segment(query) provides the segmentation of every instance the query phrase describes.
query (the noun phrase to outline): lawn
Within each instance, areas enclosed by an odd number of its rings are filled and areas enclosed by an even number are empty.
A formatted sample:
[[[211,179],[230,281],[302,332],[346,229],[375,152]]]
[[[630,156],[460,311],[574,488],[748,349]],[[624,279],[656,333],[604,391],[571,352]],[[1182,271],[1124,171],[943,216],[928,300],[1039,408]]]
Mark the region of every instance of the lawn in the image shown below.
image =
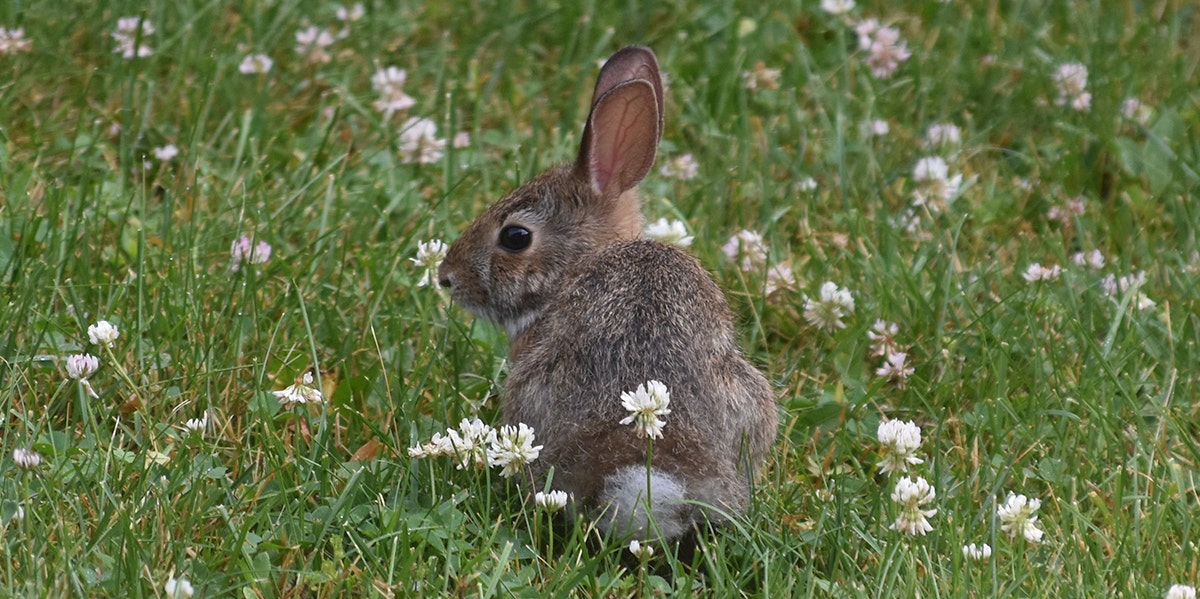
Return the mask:
[[[1200,7],[1190,1],[933,1],[411,2],[49,0],[0,5],[0,518],[0,597],[671,596],[734,597],[1191,597],[1200,583],[1200,42]],[[532,501],[536,489],[472,461],[409,452],[468,419],[499,428],[508,343],[503,330],[457,307],[428,276],[446,245],[493,201],[550,166],[574,159],[599,63],[628,43],[653,47],[666,77],[665,129],[655,165],[640,187],[649,236],[687,245],[728,295],[747,355],[778,392],[779,438],[755,484],[750,513],[699,537],[694,563],[678,560],[671,544],[651,542],[652,556]]]

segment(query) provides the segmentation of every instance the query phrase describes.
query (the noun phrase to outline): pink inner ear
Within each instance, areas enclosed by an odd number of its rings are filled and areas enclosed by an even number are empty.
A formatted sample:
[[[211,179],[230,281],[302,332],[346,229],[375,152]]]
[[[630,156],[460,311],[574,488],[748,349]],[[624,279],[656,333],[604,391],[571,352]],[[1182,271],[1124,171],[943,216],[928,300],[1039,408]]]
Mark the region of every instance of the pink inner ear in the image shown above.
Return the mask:
[[[652,85],[644,80],[632,80],[615,87],[597,101],[588,123],[581,155],[593,185],[603,197],[614,197],[637,185],[649,170],[653,162],[657,144],[658,126],[657,102]]]

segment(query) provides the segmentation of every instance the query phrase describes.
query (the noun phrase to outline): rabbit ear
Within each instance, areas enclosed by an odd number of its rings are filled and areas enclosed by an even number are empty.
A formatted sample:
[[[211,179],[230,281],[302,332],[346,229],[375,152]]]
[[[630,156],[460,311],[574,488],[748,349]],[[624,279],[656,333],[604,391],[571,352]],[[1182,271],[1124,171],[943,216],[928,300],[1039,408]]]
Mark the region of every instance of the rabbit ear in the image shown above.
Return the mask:
[[[638,184],[651,168],[661,132],[662,112],[661,84],[653,54],[643,48],[634,47],[619,51],[605,66],[598,81],[593,106],[586,125],[575,172],[587,179],[602,197],[613,198]],[[642,78],[643,73],[650,75],[650,79]]]
[[[640,46],[628,46],[618,51],[606,61],[598,77],[594,90],[592,103],[593,108],[604,95],[618,85],[627,81],[639,79],[649,82],[653,86],[658,112],[657,135],[661,139],[664,111],[664,94],[657,60],[653,52],[648,48]]]

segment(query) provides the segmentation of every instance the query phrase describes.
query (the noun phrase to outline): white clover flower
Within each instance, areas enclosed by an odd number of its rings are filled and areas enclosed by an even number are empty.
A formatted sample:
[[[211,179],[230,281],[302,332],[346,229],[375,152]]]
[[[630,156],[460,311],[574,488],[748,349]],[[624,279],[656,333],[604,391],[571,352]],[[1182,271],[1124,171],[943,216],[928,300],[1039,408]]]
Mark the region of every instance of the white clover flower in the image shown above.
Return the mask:
[[[548,492],[537,492],[533,500],[538,507],[548,512],[553,513],[565,507],[568,501],[569,497],[566,492],[557,490],[552,490]]]
[[[1049,267],[1045,267],[1038,263],[1031,263],[1022,276],[1024,280],[1028,282],[1049,281],[1058,279],[1062,272],[1062,268],[1056,264]]]
[[[430,164],[440,161],[446,144],[445,140],[437,137],[437,126],[432,120],[418,117],[410,117],[400,126],[399,145],[399,155],[402,162],[409,163]]]
[[[0,27],[0,55],[10,56],[20,53],[27,53],[31,51],[33,41],[25,37],[25,33],[23,28],[19,28],[9,29],[4,27]]]
[[[644,544],[635,539],[630,541],[629,550],[633,555],[641,559],[647,559],[653,555],[654,551],[653,546],[648,543]]]
[[[360,2],[348,8],[338,4],[335,14],[336,18],[340,21],[345,22],[355,22],[361,19],[365,14],[365,10],[364,5]]]
[[[1127,98],[1122,102],[1121,109],[1121,113],[1123,117],[1134,121],[1144,126],[1148,126],[1152,113],[1152,109],[1141,102],[1141,101],[1135,98]]]
[[[1080,63],[1067,63],[1058,66],[1052,77],[1060,96],[1055,100],[1056,105],[1070,104],[1074,110],[1085,111],[1090,109],[1091,94],[1086,91],[1088,76],[1088,68]]]
[[[758,232],[747,230],[742,230],[730,238],[722,247],[723,252],[730,260],[739,261],[741,270],[749,272],[758,270],[760,265],[766,261],[767,248],[762,237]]]
[[[866,64],[875,78],[882,79],[890,78],[898,68],[900,63],[911,57],[911,53],[908,49],[906,43],[900,39],[900,33],[898,29],[881,26],[876,19],[869,19],[859,23],[855,29],[859,37],[859,47],[868,53]]]
[[[974,561],[981,561],[989,559],[992,554],[992,549],[989,545],[985,543],[978,545],[971,543],[962,547],[962,551],[965,558]]]
[[[1181,584],[1173,584],[1168,590],[1165,596],[1165,599],[1197,599],[1197,592],[1195,587]]]
[[[85,380],[98,370],[99,362],[98,358],[89,354],[67,356],[66,362],[66,368],[68,376],[72,379],[79,380]]]
[[[895,338],[899,330],[897,324],[888,322],[881,320],[876,320],[872,326],[871,330],[866,333],[871,342],[870,349],[870,354],[878,357],[882,357],[900,350]]]
[[[852,10],[855,6],[854,0],[821,0],[820,4],[820,8],[825,12],[836,16],[845,14]]]
[[[830,331],[837,329],[845,328],[844,318],[852,314],[855,308],[855,303],[853,297],[848,289],[838,287],[835,283],[828,281],[821,285],[817,299],[805,297],[804,318],[811,324],[822,330]]]
[[[659,219],[654,223],[645,226],[644,235],[648,238],[675,245],[682,247],[689,247],[693,241],[693,236],[689,235],[686,226],[682,220],[669,220],[664,217]]]
[[[1085,214],[1086,210],[1086,206],[1085,199],[1081,196],[1077,196],[1067,200],[1061,205],[1056,205],[1049,208],[1046,214],[1047,219],[1061,222],[1064,226],[1069,225],[1073,217]]]
[[[957,145],[961,144],[961,130],[956,125],[947,123],[938,123],[930,126],[927,130],[925,139],[930,146]]]
[[[144,20],[140,17],[122,17],[117,20],[117,29],[110,34],[117,43],[114,53],[121,54],[123,58],[128,59],[146,57],[153,54],[153,49],[143,43],[156,31],[150,20]]]
[[[426,271],[418,282],[418,287],[424,287],[434,282],[437,271],[448,252],[448,245],[439,239],[427,241],[418,241],[418,249],[416,257],[409,259],[416,265],[425,267]]]
[[[1094,249],[1089,252],[1078,252],[1072,255],[1071,259],[1074,264],[1087,267],[1096,270],[1102,269],[1105,265],[1105,259],[1102,253],[1098,249]]]
[[[890,129],[889,123],[885,120],[879,119],[869,121],[866,125],[866,131],[871,136],[880,137],[885,136],[889,133]]]
[[[171,599],[188,599],[194,595],[194,588],[188,579],[184,578],[177,579],[171,576],[164,585],[164,590],[167,597]]]
[[[43,457],[36,451],[31,449],[19,448],[13,449],[12,458],[15,465],[23,469],[31,469],[35,468],[41,464]]]
[[[310,26],[305,29],[296,32],[295,36],[296,44],[295,51],[311,63],[328,63],[332,58],[326,49],[336,41],[333,34],[325,29],[314,26]]]
[[[695,178],[698,174],[699,165],[694,159],[691,153],[687,153],[673,158],[665,163],[660,169],[660,175],[666,178],[673,178],[682,181],[686,181]]]
[[[937,514],[937,509],[922,509],[925,504],[932,502],[935,498],[935,489],[923,478],[919,477],[913,480],[906,476],[898,480],[895,488],[890,498],[900,506],[896,520],[889,528],[912,535],[923,535],[934,529],[927,519]]]
[[[880,423],[877,429],[877,440],[885,447],[885,454],[879,465],[881,472],[885,474],[893,472],[906,472],[909,464],[916,465],[924,462],[916,454],[920,447],[922,441],[920,428],[912,421],[889,420]]]
[[[206,432],[209,421],[209,415],[206,411],[202,417],[189,419],[184,422],[184,429],[190,432],[197,432],[203,435]]]
[[[790,266],[785,263],[779,263],[774,265],[767,270],[764,294],[768,296],[782,289],[791,289],[795,287],[796,283],[794,273]]]
[[[391,65],[377,71],[371,78],[372,88],[381,95],[372,105],[379,112],[383,113],[387,117],[396,112],[406,110],[416,104],[415,100],[404,92],[403,88],[406,82],[407,76],[406,70]]]
[[[489,466],[502,468],[501,477],[509,477],[522,471],[520,467],[537,459],[543,446],[533,444],[535,438],[533,429],[524,423],[519,423],[516,427],[509,425],[503,425],[491,440],[488,455]]]
[[[935,181],[947,180],[948,176],[948,166],[945,160],[938,156],[922,157],[914,167],[913,173],[913,177],[916,182]]]
[[[324,400],[322,392],[312,386],[314,382],[314,378],[311,370],[309,370],[295,380],[294,384],[282,390],[272,391],[272,393],[283,405],[292,404],[320,403]]]
[[[656,380],[651,380],[644,384],[640,384],[637,390],[633,392],[623,392],[621,395],[622,405],[631,414],[619,422],[623,425],[633,425],[639,437],[662,438],[662,430],[666,423],[658,417],[668,415],[671,411],[668,407],[670,399],[669,392],[665,384]]]
[[[267,54],[250,54],[245,56],[239,65],[239,72],[246,75],[257,74],[265,74],[272,70],[274,62]]]
[[[231,272],[237,272],[243,263],[254,265],[260,265],[266,263],[270,258],[273,249],[267,242],[261,239],[256,243],[248,236],[243,235],[233,242],[230,249],[231,259]]]
[[[471,143],[471,135],[466,131],[460,131],[456,133],[451,142],[452,147],[456,149],[460,149],[469,147]]]
[[[1036,526],[1038,517],[1035,513],[1040,507],[1040,501],[1036,498],[1029,498],[1024,495],[1010,493],[1006,501],[997,508],[997,515],[1000,521],[1001,530],[1013,538],[1021,534],[1028,542],[1036,543],[1041,542],[1044,532]]]
[[[817,181],[811,177],[807,177],[796,183],[796,189],[803,192],[808,192],[815,191],[818,187]]]
[[[178,148],[173,144],[167,144],[167,145],[155,147],[151,151],[155,158],[162,162],[166,162],[175,158],[179,153]]]
[[[906,368],[906,360],[907,354],[903,352],[891,352],[886,355],[884,364],[876,370],[877,376],[890,379],[902,388],[907,378],[914,372],[914,368]]]
[[[745,88],[750,90],[767,89],[776,89],[780,86],[778,82],[781,76],[781,69],[775,68],[767,68],[764,62],[758,61],[751,70],[741,72]]]
[[[108,321],[102,320],[90,326],[87,331],[88,336],[91,343],[111,347],[119,336],[119,331],[117,327]]]

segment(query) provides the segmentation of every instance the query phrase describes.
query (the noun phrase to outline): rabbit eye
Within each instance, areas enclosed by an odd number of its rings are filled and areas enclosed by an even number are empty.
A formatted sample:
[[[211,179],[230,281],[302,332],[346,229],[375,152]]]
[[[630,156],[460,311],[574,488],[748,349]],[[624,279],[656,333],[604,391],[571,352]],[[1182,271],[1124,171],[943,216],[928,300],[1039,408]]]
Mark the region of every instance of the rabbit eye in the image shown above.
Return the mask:
[[[499,240],[500,246],[509,251],[516,252],[524,250],[531,244],[532,238],[532,233],[526,228],[516,225],[510,225],[502,229],[500,233]]]

